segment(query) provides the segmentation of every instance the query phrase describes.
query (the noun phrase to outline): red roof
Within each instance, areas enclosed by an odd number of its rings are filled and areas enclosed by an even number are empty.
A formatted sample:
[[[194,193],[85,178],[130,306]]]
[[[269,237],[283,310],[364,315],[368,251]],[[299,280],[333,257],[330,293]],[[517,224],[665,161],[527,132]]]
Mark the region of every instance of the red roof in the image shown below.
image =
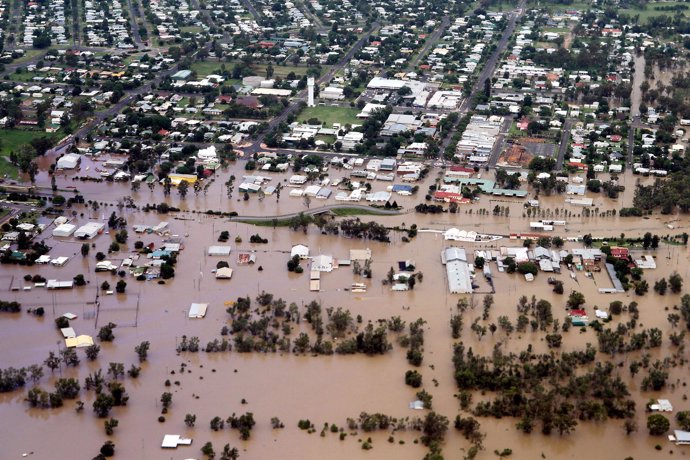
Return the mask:
[[[468,198],[463,197],[462,193],[457,193],[441,191],[436,191],[434,194],[434,198],[437,200],[452,202],[461,203],[469,203],[471,200]]]
[[[232,100],[232,96],[228,95],[221,95],[217,97],[217,102],[222,103],[230,103]]]
[[[568,164],[568,166],[570,166],[575,167],[579,169],[586,170],[588,169],[587,165],[583,163],[574,161],[570,161]]]
[[[164,129],[160,129],[157,133],[163,136],[167,136],[169,133],[170,132]]]
[[[586,311],[582,309],[574,309],[569,311],[569,315],[572,316],[587,316]]]
[[[454,166],[450,166],[449,170],[455,172],[463,172],[475,174],[475,170],[472,168],[468,168],[463,166],[453,165]]]
[[[611,137],[611,141],[614,142],[620,142],[622,140],[622,136],[620,135],[612,135]]]
[[[618,247],[612,247],[611,250],[611,255],[616,258],[620,258],[627,259],[629,256],[629,252],[628,248]]]

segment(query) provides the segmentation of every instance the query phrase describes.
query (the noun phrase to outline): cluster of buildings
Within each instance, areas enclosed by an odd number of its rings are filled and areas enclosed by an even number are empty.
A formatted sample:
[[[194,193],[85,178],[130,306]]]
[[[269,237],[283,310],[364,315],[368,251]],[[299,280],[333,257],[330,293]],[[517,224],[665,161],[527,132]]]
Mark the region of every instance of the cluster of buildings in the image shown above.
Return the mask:
[[[363,16],[355,6],[348,0],[337,1],[335,0],[310,0],[307,5],[322,21],[327,24],[337,23],[340,24],[355,24],[364,20]]]
[[[486,165],[489,160],[500,131],[502,125],[504,121],[503,117],[494,115],[490,116],[473,115],[462,136],[457,145],[455,156],[462,161],[472,164],[479,165]]]
[[[130,35],[129,26],[129,20],[125,12],[122,2],[118,0],[107,1],[105,0],[84,0],[84,6],[86,41],[89,46],[104,46],[113,47],[121,49],[130,49],[135,48]]]
[[[306,28],[312,26],[311,22],[299,8],[292,1],[283,2],[284,10],[283,14],[278,14],[271,8],[271,4],[269,2],[262,10],[262,15],[267,18],[272,19],[280,19],[279,24],[280,24],[277,30],[299,28]]]
[[[228,1],[214,0],[206,2],[207,9],[215,25],[222,29],[234,35],[247,34],[245,35],[253,36],[261,33],[262,29],[251,15],[240,0],[230,0]]]
[[[152,0],[146,4],[148,14],[154,18],[155,28],[154,35],[156,35],[157,39],[164,42],[181,38],[181,27],[196,27],[203,28],[204,24],[200,19],[201,12],[191,7],[187,0]]]
[[[22,22],[22,44],[26,47],[32,47],[37,36],[43,35],[48,38],[52,44],[65,45],[69,43],[67,30],[68,24],[66,20],[64,2],[60,0],[52,0],[48,2],[27,2],[24,11],[24,16]]]

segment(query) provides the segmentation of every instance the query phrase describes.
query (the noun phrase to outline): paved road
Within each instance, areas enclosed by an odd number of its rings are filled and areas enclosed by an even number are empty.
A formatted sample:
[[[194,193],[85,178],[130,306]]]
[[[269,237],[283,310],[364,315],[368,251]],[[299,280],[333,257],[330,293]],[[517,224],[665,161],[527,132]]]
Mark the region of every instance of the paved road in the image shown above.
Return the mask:
[[[504,146],[506,136],[509,131],[511,125],[513,121],[511,117],[505,117],[499,132],[496,139],[488,162],[488,166],[493,168],[496,167],[499,158]]]
[[[250,0],[242,0],[242,3],[244,6],[249,12],[257,23],[258,24],[262,23],[260,21],[262,17],[255,8],[253,4],[252,4]]]
[[[322,22],[318,17],[309,10],[308,6],[306,1],[303,1],[300,9],[305,16],[311,21],[312,25],[319,34],[326,33],[331,30],[331,27],[324,24]]]
[[[440,26],[436,28],[432,34],[427,38],[423,47],[417,54],[410,62],[407,68],[408,72],[416,68],[422,58],[426,56],[430,50],[432,46],[436,44],[441,36],[445,31],[449,24],[449,18],[446,14],[442,18]]]
[[[258,136],[256,140],[248,147],[244,149],[245,153],[253,154],[263,149],[261,146],[267,134],[274,130],[279,124],[285,122],[290,114],[295,113],[299,108],[302,101],[306,99],[307,89],[301,91],[283,111],[281,114],[275,117],[268,122],[268,126],[264,132]],[[320,77],[315,83],[317,85],[330,81],[336,73],[347,65],[358,51],[368,42],[370,35],[378,29],[379,23],[375,22],[367,33],[365,33],[341,59],[325,74]]]
[[[563,168],[565,156],[567,152],[570,136],[570,134],[574,120],[572,119],[566,119],[562,128],[562,133],[558,152],[557,159],[555,166],[555,170],[559,171]]]
[[[482,68],[476,82],[473,86],[469,95],[462,103],[458,111],[461,118],[465,116],[474,108],[473,104],[476,95],[484,89],[484,82],[492,76],[501,57],[515,29],[517,20],[524,14],[525,0],[521,0],[517,12],[511,12],[509,21],[494,51]],[[452,139],[453,133],[451,130],[440,145],[439,154],[441,158]],[[499,152],[494,153],[491,158],[494,158],[494,166],[497,161]],[[497,140],[496,144],[502,144],[502,141]]]
[[[139,31],[139,27],[137,23],[137,18],[139,15],[139,10],[134,8],[134,6],[131,0],[127,0],[128,5],[130,14],[130,25],[131,33],[134,43],[137,48],[140,48],[144,46]]]
[[[637,129],[653,129],[656,127],[653,125],[648,125],[642,122],[639,115],[632,117],[628,133],[627,158],[626,164],[628,168],[632,168],[634,160],[635,133]]]
[[[7,33],[7,44],[6,49],[14,49],[23,46],[23,35],[21,34],[22,12],[24,2],[20,0],[8,0],[10,9],[10,14],[7,23],[8,27],[13,24],[14,28],[14,33]],[[9,38],[11,34],[15,37],[15,42],[10,42]]]
[[[289,219],[297,217],[301,214],[308,215],[316,215],[325,213],[337,209],[352,209],[359,210],[371,213],[374,212],[381,215],[388,215],[388,216],[404,214],[403,211],[379,209],[364,205],[350,204],[333,204],[315,208],[313,208],[298,212],[281,215],[271,216],[238,216],[229,218],[230,221],[270,222],[274,219],[281,220]]]

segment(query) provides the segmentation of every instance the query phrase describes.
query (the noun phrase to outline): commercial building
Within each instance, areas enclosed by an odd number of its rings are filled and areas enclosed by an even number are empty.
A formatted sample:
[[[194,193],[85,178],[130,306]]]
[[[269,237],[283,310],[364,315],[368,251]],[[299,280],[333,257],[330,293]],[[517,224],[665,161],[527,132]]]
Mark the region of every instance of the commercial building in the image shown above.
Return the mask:
[[[462,248],[450,247],[443,250],[441,254],[442,262],[446,267],[449,291],[452,294],[459,294],[472,293],[473,291],[469,264],[467,262],[466,251]]]

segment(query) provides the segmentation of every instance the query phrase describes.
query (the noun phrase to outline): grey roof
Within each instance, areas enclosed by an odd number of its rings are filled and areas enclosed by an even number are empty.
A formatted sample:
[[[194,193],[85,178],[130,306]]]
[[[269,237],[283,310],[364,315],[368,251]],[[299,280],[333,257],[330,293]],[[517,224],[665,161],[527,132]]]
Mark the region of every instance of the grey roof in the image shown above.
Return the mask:
[[[676,439],[677,442],[682,442],[686,443],[690,442],[690,432],[681,430],[674,430],[674,435]]]
[[[606,263],[606,268],[613,285],[617,292],[624,292],[624,290],[623,286],[616,273],[615,270],[614,266],[612,264]]]
[[[551,252],[547,249],[543,247],[539,246],[537,246],[534,250],[534,257],[537,259],[551,259]]]
[[[466,262],[467,258],[466,253],[464,248],[453,247],[449,247],[444,249],[442,253],[442,263],[446,264],[451,261],[458,260]]]
[[[442,262],[446,265],[449,293],[472,293],[472,286],[470,274],[470,268],[467,262],[466,254],[464,248],[450,247],[443,250],[442,255]]]

